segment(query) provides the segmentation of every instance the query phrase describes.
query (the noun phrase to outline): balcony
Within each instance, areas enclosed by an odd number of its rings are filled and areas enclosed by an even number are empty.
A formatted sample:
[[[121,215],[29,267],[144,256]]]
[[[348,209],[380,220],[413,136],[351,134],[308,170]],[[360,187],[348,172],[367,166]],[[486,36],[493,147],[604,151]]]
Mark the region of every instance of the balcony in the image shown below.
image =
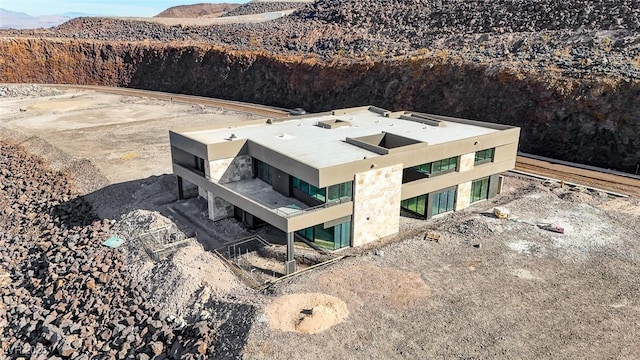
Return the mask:
[[[211,182],[193,170],[174,163],[174,173],[227,201],[261,219],[275,227],[286,232],[292,232],[342,217],[351,215],[353,211],[353,204],[351,198],[345,198],[316,206],[310,207],[294,198],[285,196],[274,190],[272,186],[258,179],[249,179],[223,184]]]

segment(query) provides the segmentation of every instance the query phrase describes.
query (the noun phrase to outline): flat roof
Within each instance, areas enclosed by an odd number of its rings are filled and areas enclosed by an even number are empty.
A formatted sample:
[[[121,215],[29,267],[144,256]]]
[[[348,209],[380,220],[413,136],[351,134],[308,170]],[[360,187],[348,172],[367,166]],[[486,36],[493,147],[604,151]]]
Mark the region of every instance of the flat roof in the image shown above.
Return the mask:
[[[364,108],[357,108],[350,112],[338,115],[324,114],[296,117],[282,121],[274,121],[270,124],[246,125],[238,124],[229,128],[179,132],[178,133],[206,145],[246,139],[276,151],[298,161],[318,169],[378,156],[384,156],[377,153],[346,142],[347,137],[354,138],[386,132],[434,145],[497,132],[501,131],[493,128],[454,122],[455,119],[444,120],[439,127],[416,120],[400,119],[401,114],[405,118],[412,113],[393,113],[389,116]],[[334,120],[348,121],[349,125],[329,129],[317,126],[318,122]]]

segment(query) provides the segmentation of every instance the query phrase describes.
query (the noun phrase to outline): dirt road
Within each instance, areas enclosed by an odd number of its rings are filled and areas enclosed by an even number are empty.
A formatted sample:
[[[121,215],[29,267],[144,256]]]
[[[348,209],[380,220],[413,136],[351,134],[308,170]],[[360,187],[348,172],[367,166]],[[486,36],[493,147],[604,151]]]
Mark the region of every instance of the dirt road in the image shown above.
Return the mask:
[[[553,164],[549,162],[518,156],[516,164],[516,170],[518,170],[569,182],[580,184],[629,195],[636,197],[640,197],[640,180],[606,173],[589,170],[558,164]]]

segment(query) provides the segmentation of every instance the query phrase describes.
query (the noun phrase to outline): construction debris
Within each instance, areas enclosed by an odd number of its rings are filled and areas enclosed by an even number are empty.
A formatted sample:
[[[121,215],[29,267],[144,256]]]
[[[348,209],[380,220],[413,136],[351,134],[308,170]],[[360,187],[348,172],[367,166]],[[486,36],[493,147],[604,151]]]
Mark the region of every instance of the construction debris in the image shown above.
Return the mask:
[[[124,241],[125,240],[120,237],[116,236],[112,236],[102,243],[102,245],[112,248],[117,248],[121,246],[124,242]]]
[[[427,240],[432,241],[439,242],[441,235],[440,234],[436,232],[430,231],[425,234],[424,239]]]
[[[509,218],[510,214],[510,211],[507,209],[503,207],[495,207],[494,210],[494,215],[498,218],[502,219],[506,219]]]
[[[564,227],[561,226],[557,224],[553,224],[551,223],[549,224],[537,224],[538,228],[545,230],[562,234],[564,234],[565,230]]]

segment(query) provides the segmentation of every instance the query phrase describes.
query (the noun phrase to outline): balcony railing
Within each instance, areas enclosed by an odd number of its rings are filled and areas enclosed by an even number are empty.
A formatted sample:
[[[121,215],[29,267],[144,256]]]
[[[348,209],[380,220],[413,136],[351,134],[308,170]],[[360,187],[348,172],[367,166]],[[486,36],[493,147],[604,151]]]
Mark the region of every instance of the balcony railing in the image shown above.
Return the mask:
[[[351,197],[345,197],[339,199],[330,201],[316,206],[304,209],[290,209],[294,211],[284,211],[279,208],[273,209],[278,215],[287,218],[289,218],[305,214],[333,206],[353,201]]]
[[[200,173],[196,170],[179,164],[175,164],[178,168],[198,176],[198,182],[206,183],[210,183],[223,188],[230,193],[243,198],[250,202],[257,204],[266,209],[277,214],[279,216],[287,219],[334,206],[350,202],[352,201],[352,197],[345,197],[327,202],[313,207],[303,209],[287,208],[287,212],[281,208],[273,208],[273,204],[270,204],[259,199],[250,198],[235,190],[222,184],[208,180]]]

